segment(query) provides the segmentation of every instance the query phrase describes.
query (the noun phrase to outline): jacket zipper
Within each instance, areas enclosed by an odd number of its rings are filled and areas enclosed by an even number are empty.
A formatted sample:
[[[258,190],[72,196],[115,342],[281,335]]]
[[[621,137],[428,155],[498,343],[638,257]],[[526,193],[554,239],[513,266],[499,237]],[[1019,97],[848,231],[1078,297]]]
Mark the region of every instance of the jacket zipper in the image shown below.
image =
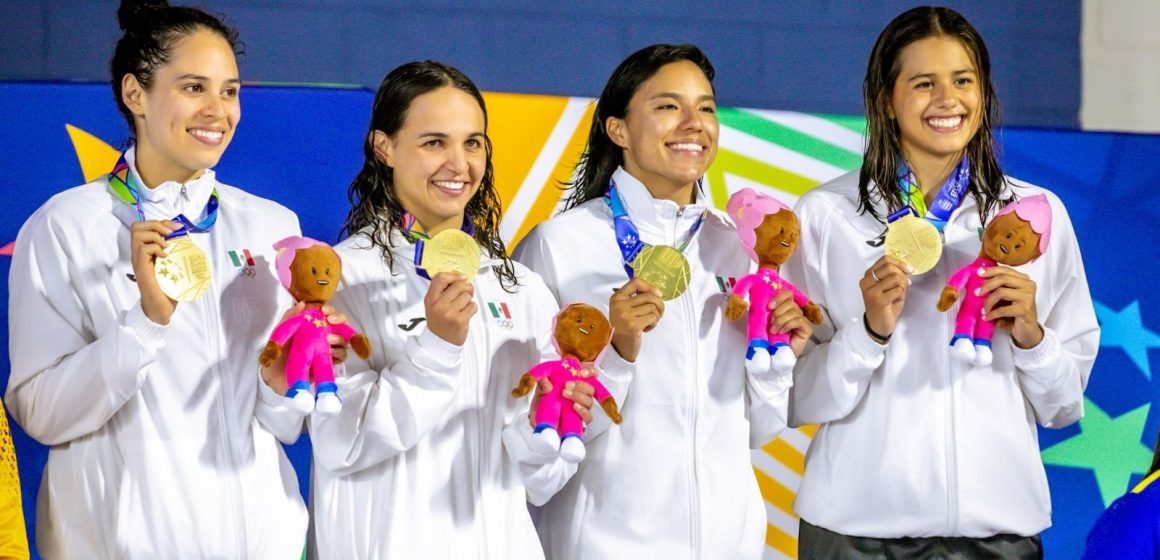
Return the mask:
[[[244,506],[241,502],[242,495],[238,473],[239,462],[232,444],[234,438],[226,410],[232,408],[231,396],[234,389],[228,374],[218,367],[222,360],[218,360],[211,370],[221,381],[222,392],[217,407],[222,425],[223,435],[222,442],[232,474],[227,477],[234,494],[235,513],[238,522],[235,526],[235,534],[239,553],[249,557],[248,546],[244,529],[246,525]],[[204,297],[198,302],[205,306],[208,329],[211,335],[215,356],[223,356],[220,334],[218,326],[220,319],[217,308],[209,298]],[[209,294],[217,294],[217,286],[211,270]],[[224,358],[229,359],[227,354]]]
[[[696,560],[700,555],[699,490],[697,466],[697,424],[699,401],[697,371],[698,372],[696,327],[691,319],[696,316],[692,302],[692,293],[687,289],[681,297],[684,303],[685,321],[687,328],[687,346],[692,349],[689,372],[689,424],[690,428],[689,441],[689,481],[690,491],[689,504],[690,526],[690,557]],[[680,219],[686,210],[682,205],[677,212],[677,218],[674,222],[672,243],[676,244],[680,225]],[[686,249],[686,253],[692,244],[692,239]]]
[[[475,435],[474,440],[477,446],[474,477],[475,481],[477,509],[480,521],[480,532],[478,536],[480,543],[480,558],[489,558],[487,522],[488,516],[485,507],[484,491],[481,473],[484,467],[484,457],[482,441],[482,425],[488,409],[486,405],[485,390],[486,384],[482,382],[482,377],[490,371],[490,331],[486,326],[487,322],[483,314],[484,307],[483,296],[481,288],[482,278],[477,276],[475,295],[478,310],[477,315],[481,320],[479,326],[483,332],[483,337],[476,337],[477,342],[473,344],[474,356],[464,356],[465,361],[462,365],[472,366],[482,363],[485,367],[473,376],[472,381],[475,385],[475,393],[479,414],[474,426]],[[467,364],[467,358],[471,358],[471,364]],[[480,339],[484,347],[480,348]]]

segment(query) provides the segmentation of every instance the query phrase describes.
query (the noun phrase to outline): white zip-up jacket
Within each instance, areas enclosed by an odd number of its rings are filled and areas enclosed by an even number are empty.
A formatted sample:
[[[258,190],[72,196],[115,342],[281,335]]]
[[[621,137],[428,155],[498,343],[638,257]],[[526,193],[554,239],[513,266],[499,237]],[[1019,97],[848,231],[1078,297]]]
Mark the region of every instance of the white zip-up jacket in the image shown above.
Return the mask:
[[[684,253],[692,268],[688,290],[668,303],[656,328],[645,334],[636,362],[627,363],[611,348],[602,362],[607,387],[621,405],[623,424],[609,428],[607,419],[598,414],[589,430],[588,454],[573,479],[544,507],[537,525],[550,559],[669,558],[760,558],[767,520],[752,466],[750,450],[772,440],[785,426],[790,374],[749,376],[743,366],[747,344],[745,322],[724,319],[730,278],[740,278],[756,268],[742,250],[733,226],[724,213],[713,208]],[[628,281],[614,233],[611,210],[602,199],[594,199],[538,225],[516,249],[516,258],[544,277],[562,305],[580,302],[608,311],[612,291]],[[613,176],[628,213],[646,244],[674,245],[691,227],[706,208],[704,198],[681,209],[671,201],[655,200],[639,181],[620,168]]]
[[[323,560],[419,558],[540,559],[544,557],[526,502],[545,502],[576,470],[556,454],[540,455],[529,447],[533,430],[528,419],[529,399],[509,396],[523,374],[540,361],[559,358],[551,344],[553,319],[559,307],[539,276],[516,264],[519,285],[514,294],[504,291],[487,258],[474,282],[477,313],[470,319],[468,337],[462,347],[446,342],[426,329],[424,303],[429,281],[418,276],[413,265],[414,247],[395,234],[393,271],[366,234],[360,232],[335,247],[343,259],[343,281],[331,304],[347,314],[351,327],[368,335],[373,351],[368,362],[352,356],[345,369],[351,375],[337,379],[343,409],[335,417],[310,416],[315,465],[312,498],[314,537],[312,553]]]
[[[1032,536],[1050,526],[1050,497],[1037,439],[1036,422],[1051,429],[1069,426],[1083,415],[1083,392],[1097,351],[1099,331],[1075,234],[1068,214],[1059,199],[1047,190],[1010,179],[1009,191],[1020,197],[1046,193],[1053,213],[1051,242],[1042,258],[1017,268],[1037,282],[1036,307],[1045,334],[1038,346],[1024,351],[1014,346],[1007,331],[995,329],[992,366],[977,368],[951,356],[950,345],[957,305],[943,314],[935,306],[950,274],[979,256],[981,226],[974,197],[966,196],[945,227],[945,246],[936,268],[912,279],[900,319],[886,347],[874,343],[865,331],[859,279],[883,251],[866,243],[884,231],[884,225],[857,210],[857,171],[805,193],[795,209],[803,228],[798,252],[786,266],[786,277],[826,309],[826,323],[815,331],[816,344],[797,363],[791,417],[792,424],[822,424],[808,451],[803,478],[794,510],[808,522],[843,534],[881,538],[947,536],[986,537],[1002,533]]]
[[[211,169],[186,185],[170,182],[141,192],[146,219],[170,219],[179,212],[198,220],[215,187],[221,201],[217,223],[209,234],[192,234],[193,241],[207,254],[214,270],[211,286],[199,300],[178,304],[168,326],[155,325],[143,313],[130,259],[130,224],[136,220],[136,210],[112,195],[106,177],[54,196],[29,218],[18,235],[10,274],[9,331],[12,370],[6,397],[11,414],[33,438],[51,447],[37,504],[37,549],[46,558],[124,559],[129,558],[284,559],[300,556],[305,540],[307,519],[294,471],[277,441],[259,422],[278,433],[292,431],[294,418],[259,378],[256,357],[274,323],[291,304],[272,269],[274,241],[299,232],[297,218],[287,208],[218,182]],[[235,266],[230,251],[242,256],[242,266]],[[127,155],[134,177],[136,173],[131,149]],[[246,249],[254,262],[245,262]]]

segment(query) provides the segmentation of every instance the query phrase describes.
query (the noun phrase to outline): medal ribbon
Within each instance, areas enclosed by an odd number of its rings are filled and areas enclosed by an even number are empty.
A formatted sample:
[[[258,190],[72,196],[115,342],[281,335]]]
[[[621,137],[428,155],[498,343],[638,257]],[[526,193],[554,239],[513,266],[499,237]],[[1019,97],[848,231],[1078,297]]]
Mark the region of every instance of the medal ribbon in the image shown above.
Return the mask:
[[[638,230],[626,211],[615,182],[610,179],[610,185],[603,198],[612,211],[615,235],[621,252],[626,272],[629,279],[634,278],[634,271],[631,264],[637,256],[648,244],[641,241]],[[675,248],[678,252],[683,253],[702,225],[709,212],[707,208],[701,214],[693,225],[679,240]]]
[[[140,199],[140,192],[123,152],[113,170],[109,175],[110,190],[123,202],[135,207],[139,221],[145,221],[143,209]],[[205,208],[206,217],[196,223],[192,221],[183,214],[179,214],[171,220],[182,224],[179,229],[165,236],[167,240],[184,236],[190,233],[207,233],[212,229],[216,222],[219,205],[216,189],[212,192]]]
[[[956,168],[944,183],[932,205],[927,207],[913,171],[905,161],[901,163],[898,172],[898,181],[902,197],[907,207],[889,216],[888,222],[892,222],[912,211],[915,216],[927,219],[941,234],[951,214],[959,205],[967,190],[970,180],[970,156],[964,156]]]
[[[427,234],[423,227],[411,213],[405,211],[402,221],[402,229],[407,239],[415,245],[414,257],[413,261],[419,276],[430,281],[431,278],[425,269],[421,267],[422,257],[425,246],[425,242],[430,240],[431,236]],[[475,228],[469,217],[465,214],[460,230],[474,238]]]

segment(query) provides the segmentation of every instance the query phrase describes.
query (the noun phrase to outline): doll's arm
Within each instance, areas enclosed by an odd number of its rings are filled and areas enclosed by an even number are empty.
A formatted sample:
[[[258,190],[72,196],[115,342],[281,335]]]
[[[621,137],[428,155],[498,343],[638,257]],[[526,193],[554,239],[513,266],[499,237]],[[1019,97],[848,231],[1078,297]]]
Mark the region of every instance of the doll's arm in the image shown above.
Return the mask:
[[[84,284],[95,280],[72,276],[73,257],[86,249],[71,246],[66,236],[58,232],[47,205],[30,217],[18,234],[9,275],[9,343],[11,368],[6,398],[10,413],[29,435],[44,445],[62,444],[98,431],[126,402],[133,398],[155,369],[158,352],[166,345],[168,327],[151,322],[145,315],[138,301],[95,330],[93,314],[79,295]],[[124,276],[103,281],[129,282]]]
[[[269,340],[280,346],[284,346],[294,335],[306,319],[305,318],[305,310],[281,322],[272,332]]]
[[[793,388],[789,424],[795,426],[840,420],[850,413],[865,395],[870,385],[870,377],[884,359],[885,347],[874,342],[865,331],[861,315],[850,317],[836,317],[823,312],[824,322],[814,330],[813,336],[798,360],[793,373]],[[832,293],[839,294],[858,289],[857,276],[839,274],[838,266],[831,270],[829,261],[845,258],[829,255],[830,247],[840,245],[840,240],[829,240],[829,233],[842,229],[829,223],[837,219],[821,197],[806,197],[800,200],[795,210],[802,225],[800,248],[783,267],[785,278],[811,294],[814,302],[825,309]],[[780,407],[780,386],[768,386],[756,396],[769,405],[762,415],[764,431],[751,439],[751,443],[764,443],[784,425],[777,416],[785,409]],[[758,423],[751,419],[755,432]]]
[[[366,359],[369,357],[371,350],[368,338],[360,333],[349,325],[345,323],[335,324],[331,323],[329,326],[331,333],[340,336],[350,344],[352,350],[361,358]]]
[[[554,368],[558,366],[560,360],[553,360],[548,362],[543,362],[533,367],[522,375],[518,384],[511,392],[512,398],[519,398],[527,395],[535,388],[537,381],[549,376]]]
[[[1046,428],[1059,428],[1067,426],[1082,418],[1084,405],[1083,395],[1099,346],[1100,330],[1095,313],[1080,252],[1070,220],[1061,204],[1053,204],[1054,224],[1050,250],[1042,258],[1051,259],[1046,270],[1057,284],[1050,293],[1043,292],[1044,284],[1037,289],[1037,309],[1045,337],[1031,349],[1020,349],[1011,342],[1018,379],[1025,397],[1032,407],[1038,422]]]

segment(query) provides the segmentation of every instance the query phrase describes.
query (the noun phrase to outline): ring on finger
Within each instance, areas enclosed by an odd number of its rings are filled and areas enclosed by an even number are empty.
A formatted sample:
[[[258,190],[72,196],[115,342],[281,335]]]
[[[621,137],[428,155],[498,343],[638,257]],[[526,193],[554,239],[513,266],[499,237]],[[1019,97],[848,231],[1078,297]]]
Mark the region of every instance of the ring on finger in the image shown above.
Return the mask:
[[[871,269],[871,275],[875,282],[881,282],[881,279],[877,276],[876,271],[876,269]]]

